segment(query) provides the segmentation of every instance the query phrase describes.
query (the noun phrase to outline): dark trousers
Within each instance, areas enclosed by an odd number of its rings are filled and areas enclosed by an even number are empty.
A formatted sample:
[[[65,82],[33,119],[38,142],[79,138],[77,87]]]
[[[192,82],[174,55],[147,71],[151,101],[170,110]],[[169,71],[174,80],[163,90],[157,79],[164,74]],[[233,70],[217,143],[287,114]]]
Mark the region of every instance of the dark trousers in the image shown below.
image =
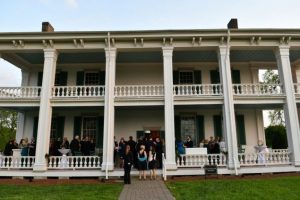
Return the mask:
[[[131,165],[127,165],[129,164],[125,165],[124,166],[124,184],[131,184],[130,171],[131,173]]]

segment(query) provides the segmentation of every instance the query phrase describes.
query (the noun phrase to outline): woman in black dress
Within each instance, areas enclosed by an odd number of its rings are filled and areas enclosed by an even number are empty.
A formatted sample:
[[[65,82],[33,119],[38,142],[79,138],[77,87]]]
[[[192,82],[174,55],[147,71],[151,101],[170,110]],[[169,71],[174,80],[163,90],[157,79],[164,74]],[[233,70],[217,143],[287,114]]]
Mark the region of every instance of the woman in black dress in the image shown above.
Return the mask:
[[[131,181],[130,174],[133,163],[133,155],[131,151],[130,150],[130,146],[128,145],[126,145],[125,152],[123,155],[123,159],[124,175],[124,184],[131,184]]]
[[[147,154],[145,150],[145,146],[143,145],[142,144],[138,153],[138,165],[139,173],[139,177],[140,181],[142,178],[142,174],[145,181],[146,179],[146,172],[145,172],[147,169]]]
[[[152,181],[152,179],[156,180],[156,173],[157,165],[156,154],[155,150],[151,145],[150,149],[149,154],[148,164],[150,172],[150,178]]]

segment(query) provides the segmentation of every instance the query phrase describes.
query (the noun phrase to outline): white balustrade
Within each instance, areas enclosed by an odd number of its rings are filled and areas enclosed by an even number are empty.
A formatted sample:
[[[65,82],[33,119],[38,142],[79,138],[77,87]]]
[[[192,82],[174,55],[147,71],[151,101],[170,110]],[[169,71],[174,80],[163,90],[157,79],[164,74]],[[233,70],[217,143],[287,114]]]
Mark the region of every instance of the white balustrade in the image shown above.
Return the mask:
[[[4,156],[0,155],[0,169],[32,169],[35,161],[35,157],[33,156],[22,156],[18,157],[12,156]]]
[[[291,164],[290,159],[290,152],[287,150],[273,150],[268,153],[239,153],[238,158],[239,158],[240,166],[257,166],[261,165],[265,166],[270,165],[287,165]]]
[[[118,85],[120,86],[115,86],[115,96],[118,97],[144,97],[159,96],[163,96],[164,94],[164,86],[162,85]]]
[[[251,95],[249,96],[274,96],[283,95],[283,86],[280,84],[233,84],[233,91],[234,95],[244,96],[243,95],[247,96]]]
[[[189,167],[203,167],[206,165],[216,165],[220,167],[225,167],[227,164],[227,159],[225,154],[200,154],[196,155],[180,155],[180,157],[177,157],[177,167],[182,167],[180,168]]]
[[[58,98],[75,97],[104,97],[105,91],[105,86],[56,86],[52,88],[52,97]]]
[[[42,87],[0,87],[0,98],[36,98],[40,96],[41,88]]]
[[[48,168],[51,169],[95,169],[99,169],[101,168],[101,164],[102,162],[101,157],[97,156],[68,156],[66,157],[67,161],[68,162],[63,164],[61,162],[63,158],[63,156],[51,156],[48,160]]]
[[[173,94],[176,96],[219,96],[223,94],[222,85],[220,84],[193,84],[191,85],[174,85],[173,88]]]
[[[162,155],[162,172],[163,180],[166,181],[167,179],[167,174],[166,163],[166,159],[164,153]]]

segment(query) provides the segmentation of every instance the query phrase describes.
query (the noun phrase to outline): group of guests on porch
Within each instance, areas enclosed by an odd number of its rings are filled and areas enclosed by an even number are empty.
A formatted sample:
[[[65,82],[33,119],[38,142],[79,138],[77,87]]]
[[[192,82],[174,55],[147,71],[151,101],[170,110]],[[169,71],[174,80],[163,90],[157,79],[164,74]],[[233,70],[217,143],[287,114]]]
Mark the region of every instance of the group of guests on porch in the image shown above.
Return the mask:
[[[128,142],[122,137],[118,143],[115,137],[114,146],[114,160],[115,164],[121,166],[119,167],[124,168],[124,184],[131,184],[130,176],[131,168],[134,167],[139,170],[139,179],[142,180],[142,179],[146,180],[146,171],[150,169],[150,179],[155,181],[156,177],[156,168],[162,168],[163,143],[159,137],[153,138],[148,135],[140,138],[136,141],[134,141],[132,136],[130,136]]]
[[[57,156],[61,156],[61,154],[59,151],[59,149],[63,149],[62,148],[71,150],[69,154],[67,155],[74,155],[72,156],[81,155],[87,156],[94,155],[95,153],[95,148],[96,146],[93,139],[89,139],[89,137],[83,137],[81,140],[80,138],[77,134],[73,139],[70,144],[67,138],[68,137],[64,137],[62,141],[60,138],[54,139],[51,140],[50,143],[49,155]]]
[[[205,139],[202,140],[199,145],[200,148],[206,148],[208,154],[214,154],[225,153],[226,151],[226,146],[225,141],[221,138],[223,137],[215,137],[215,138],[211,136],[209,140]],[[176,155],[179,157],[184,154],[185,154],[185,149],[188,148],[193,148],[194,146],[194,144],[190,136],[187,136],[186,140],[184,141],[180,140],[182,139],[177,138],[175,142],[176,150]]]
[[[15,139],[9,140],[7,144],[5,146],[4,152],[3,152],[5,156],[12,156],[13,154],[13,149],[20,149],[20,152],[21,156],[35,156],[36,147],[36,143],[35,138],[32,138],[30,142],[29,142],[28,138],[22,138],[19,143],[19,145]]]

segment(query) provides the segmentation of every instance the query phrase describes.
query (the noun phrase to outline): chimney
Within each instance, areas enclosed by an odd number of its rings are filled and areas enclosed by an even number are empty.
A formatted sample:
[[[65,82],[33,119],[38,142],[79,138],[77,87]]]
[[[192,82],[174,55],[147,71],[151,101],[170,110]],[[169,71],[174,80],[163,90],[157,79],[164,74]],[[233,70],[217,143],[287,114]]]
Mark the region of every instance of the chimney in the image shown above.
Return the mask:
[[[52,25],[48,22],[42,22],[42,32],[54,32],[54,29]]]
[[[227,25],[227,28],[230,29],[238,29],[238,19],[236,18],[232,18]]]

